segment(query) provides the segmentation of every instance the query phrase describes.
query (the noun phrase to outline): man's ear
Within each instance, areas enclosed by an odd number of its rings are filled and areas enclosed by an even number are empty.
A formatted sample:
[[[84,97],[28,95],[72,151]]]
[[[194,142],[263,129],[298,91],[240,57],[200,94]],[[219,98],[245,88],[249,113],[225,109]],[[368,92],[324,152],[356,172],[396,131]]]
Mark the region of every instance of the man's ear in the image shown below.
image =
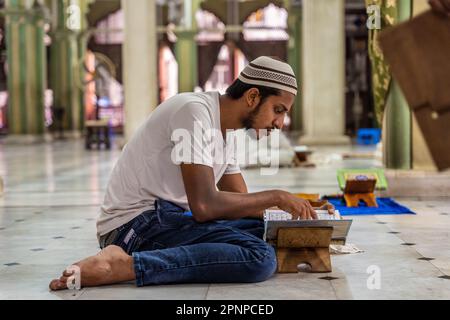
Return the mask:
[[[260,101],[260,94],[258,89],[256,88],[252,88],[248,90],[245,95],[247,105],[252,109],[256,108],[259,105]]]

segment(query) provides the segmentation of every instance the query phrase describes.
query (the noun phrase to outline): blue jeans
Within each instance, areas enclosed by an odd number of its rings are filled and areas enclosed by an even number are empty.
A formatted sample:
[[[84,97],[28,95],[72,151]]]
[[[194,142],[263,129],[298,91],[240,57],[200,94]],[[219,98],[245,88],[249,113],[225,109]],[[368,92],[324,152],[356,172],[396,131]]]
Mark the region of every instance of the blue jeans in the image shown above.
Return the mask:
[[[137,286],[143,286],[157,284],[182,283],[247,283],[264,281],[274,274],[277,265],[276,256],[273,248],[262,240],[264,229],[262,220],[244,219],[233,221],[217,221],[199,224],[181,208],[167,201],[158,200],[155,204],[155,210],[145,212],[126,224],[117,229],[117,234],[112,244],[122,247],[127,253],[133,256]]]

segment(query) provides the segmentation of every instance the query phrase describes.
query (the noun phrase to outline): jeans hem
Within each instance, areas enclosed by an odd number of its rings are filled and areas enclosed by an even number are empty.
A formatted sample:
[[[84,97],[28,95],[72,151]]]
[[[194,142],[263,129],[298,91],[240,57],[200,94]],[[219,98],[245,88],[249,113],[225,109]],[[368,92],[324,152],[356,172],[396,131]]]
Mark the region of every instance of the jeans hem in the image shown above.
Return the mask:
[[[143,287],[144,285],[144,276],[145,272],[142,271],[140,258],[138,254],[134,253],[132,254],[133,260],[134,268],[136,279],[136,285],[139,287]]]

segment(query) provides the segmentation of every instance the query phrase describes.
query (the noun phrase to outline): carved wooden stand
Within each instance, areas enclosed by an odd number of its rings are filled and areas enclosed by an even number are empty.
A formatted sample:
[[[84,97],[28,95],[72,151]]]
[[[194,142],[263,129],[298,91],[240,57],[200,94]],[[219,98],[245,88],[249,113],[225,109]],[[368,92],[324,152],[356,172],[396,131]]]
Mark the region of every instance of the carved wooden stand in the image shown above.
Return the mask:
[[[347,207],[359,207],[360,200],[364,201],[368,207],[378,207],[377,201],[374,192],[376,184],[376,180],[372,179],[368,179],[366,180],[347,180],[344,192],[344,197]]]
[[[365,202],[366,203],[368,207],[378,207],[376,196],[375,197],[374,193],[358,193],[354,194],[344,194],[344,197],[347,207],[359,207],[359,204],[360,200]]]
[[[305,264],[310,266],[310,272],[317,273],[327,273],[332,271],[329,248],[333,231],[333,227],[299,227],[295,228],[280,228],[278,231],[278,237],[276,245],[277,249],[278,273],[297,273],[299,264]]]

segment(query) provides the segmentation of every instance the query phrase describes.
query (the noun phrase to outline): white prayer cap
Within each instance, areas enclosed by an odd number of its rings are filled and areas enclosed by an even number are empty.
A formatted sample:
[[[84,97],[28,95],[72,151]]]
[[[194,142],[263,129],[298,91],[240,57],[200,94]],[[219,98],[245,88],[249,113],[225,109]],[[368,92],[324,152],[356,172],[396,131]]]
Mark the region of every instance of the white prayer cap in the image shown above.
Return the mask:
[[[241,82],[248,84],[269,87],[287,91],[297,96],[298,87],[296,78],[292,68],[289,64],[266,56],[261,56],[253,61],[247,66],[244,69],[238,77]]]

